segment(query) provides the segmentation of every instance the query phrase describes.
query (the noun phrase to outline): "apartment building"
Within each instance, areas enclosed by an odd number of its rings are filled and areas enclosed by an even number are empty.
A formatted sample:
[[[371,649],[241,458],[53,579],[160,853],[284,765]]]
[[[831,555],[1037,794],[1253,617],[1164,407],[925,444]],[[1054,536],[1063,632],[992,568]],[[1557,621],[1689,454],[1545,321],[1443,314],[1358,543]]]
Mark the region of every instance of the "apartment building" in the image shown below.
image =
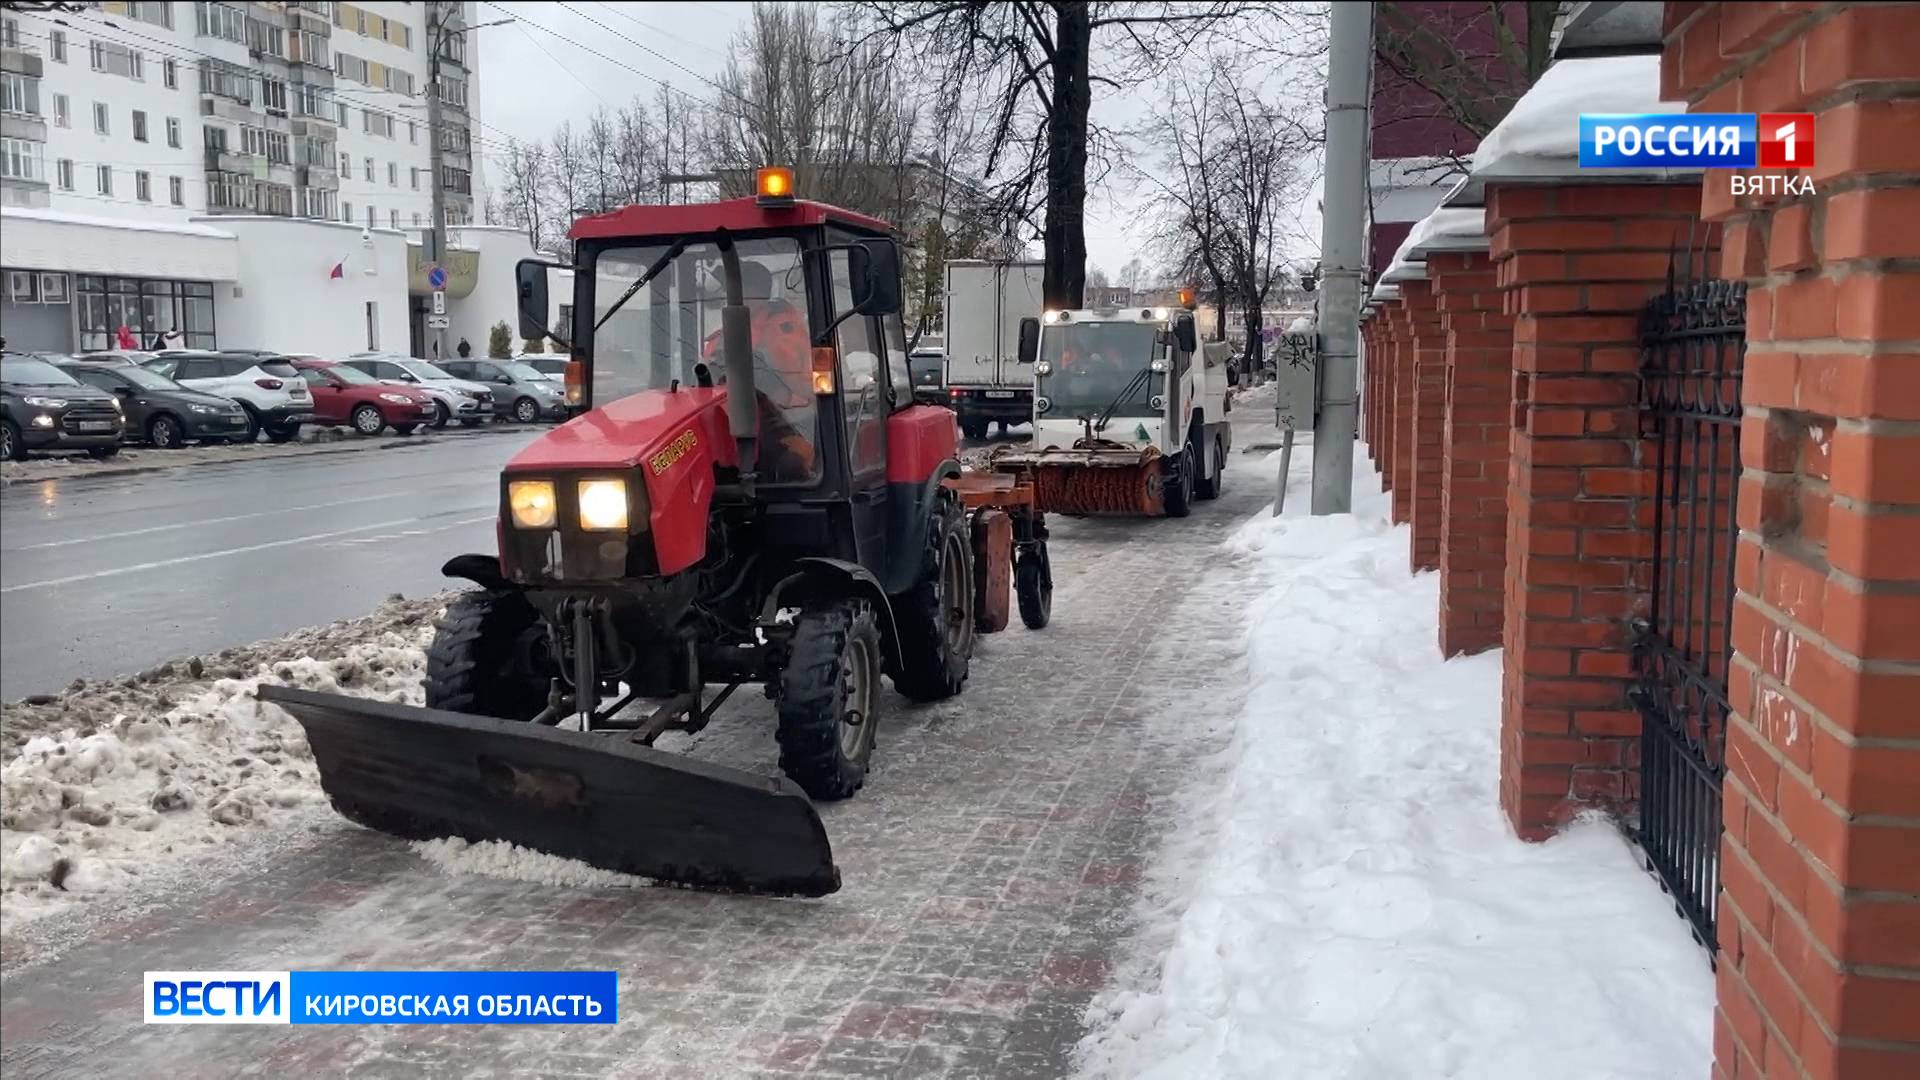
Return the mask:
[[[429,165],[429,26],[442,22],[456,31],[472,22],[471,2],[178,2],[100,2],[78,12],[5,11],[0,20],[0,332],[13,347],[66,351],[105,347],[123,324],[145,341],[177,328],[191,345],[253,345],[313,351],[374,347],[405,350],[420,341],[427,297],[419,234],[430,226],[434,183],[443,186],[449,225],[470,227],[483,200],[473,148],[473,46],[459,33],[445,34],[440,87],[446,165],[436,179]],[[458,311],[478,267],[455,277],[449,308],[463,324],[483,318]],[[465,228],[474,241],[460,257],[471,264],[493,230]]]

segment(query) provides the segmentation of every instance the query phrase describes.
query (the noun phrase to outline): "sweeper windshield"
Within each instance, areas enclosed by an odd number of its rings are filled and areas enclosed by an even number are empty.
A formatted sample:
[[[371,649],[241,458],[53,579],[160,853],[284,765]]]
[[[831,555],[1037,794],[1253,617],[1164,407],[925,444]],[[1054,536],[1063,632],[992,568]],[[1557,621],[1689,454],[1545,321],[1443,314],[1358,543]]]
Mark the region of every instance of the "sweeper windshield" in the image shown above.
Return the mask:
[[[1045,364],[1045,374],[1036,373],[1036,392],[1048,400],[1047,417],[1065,419],[1110,416],[1150,417],[1160,415],[1152,400],[1163,391],[1164,378],[1149,370],[1152,360],[1166,356],[1167,343],[1164,328],[1155,323],[1127,322],[1076,322],[1048,325],[1042,335],[1040,358]]]

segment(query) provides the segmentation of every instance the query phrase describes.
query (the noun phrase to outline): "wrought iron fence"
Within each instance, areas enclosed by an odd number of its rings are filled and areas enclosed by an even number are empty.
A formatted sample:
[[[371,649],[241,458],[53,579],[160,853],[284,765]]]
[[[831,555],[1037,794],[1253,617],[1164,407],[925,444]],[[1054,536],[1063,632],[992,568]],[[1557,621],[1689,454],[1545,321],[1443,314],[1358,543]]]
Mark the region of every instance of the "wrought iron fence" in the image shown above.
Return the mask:
[[[1641,430],[1651,443],[1656,471],[1653,580],[1650,614],[1634,624],[1635,683],[1631,695],[1642,716],[1638,840],[1648,862],[1705,948],[1714,950],[1722,818],[1721,803],[1736,543],[1735,503],[1739,472],[1740,381],[1745,349],[1746,285],[1705,276],[1710,249],[1675,253],[1666,291],[1649,302],[1641,315]]]

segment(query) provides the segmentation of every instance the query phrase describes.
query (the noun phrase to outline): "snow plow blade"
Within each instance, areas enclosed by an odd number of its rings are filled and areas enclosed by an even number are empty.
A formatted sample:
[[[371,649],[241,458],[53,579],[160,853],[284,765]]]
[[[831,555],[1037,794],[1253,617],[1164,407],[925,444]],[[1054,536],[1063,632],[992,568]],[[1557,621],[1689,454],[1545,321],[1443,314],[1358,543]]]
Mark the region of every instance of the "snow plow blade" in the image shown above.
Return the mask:
[[[1035,489],[1035,507],[1039,512],[1081,516],[1102,515],[1134,515],[1157,516],[1163,512],[1164,479],[1160,453],[1156,448],[1104,443],[1067,449],[1052,447],[1042,450],[1008,450],[994,456],[989,464],[994,471],[1032,475]]]
[[[337,811],[358,824],[410,840],[460,837],[470,841],[503,841],[619,872],[707,889],[780,895],[820,896],[835,892],[841,883],[824,827],[807,795],[785,777],[765,777],[635,744],[617,734],[595,734],[263,684],[257,697],[288,711],[302,724],[320,771],[322,786]]]

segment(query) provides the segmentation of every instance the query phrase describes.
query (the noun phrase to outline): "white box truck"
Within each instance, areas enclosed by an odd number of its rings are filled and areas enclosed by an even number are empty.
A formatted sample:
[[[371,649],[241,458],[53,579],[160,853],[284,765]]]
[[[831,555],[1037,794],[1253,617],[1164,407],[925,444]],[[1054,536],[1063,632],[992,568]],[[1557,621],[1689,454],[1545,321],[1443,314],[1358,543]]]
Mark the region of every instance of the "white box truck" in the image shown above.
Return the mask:
[[[946,266],[945,312],[946,388],[948,404],[955,411],[963,436],[983,439],[995,420],[1005,427],[1032,420],[1032,371],[1018,362],[1019,329],[1022,318],[1038,318],[1043,308],[1043,264],[1039,262],[1000,262],[980,260],[952,260]]]

